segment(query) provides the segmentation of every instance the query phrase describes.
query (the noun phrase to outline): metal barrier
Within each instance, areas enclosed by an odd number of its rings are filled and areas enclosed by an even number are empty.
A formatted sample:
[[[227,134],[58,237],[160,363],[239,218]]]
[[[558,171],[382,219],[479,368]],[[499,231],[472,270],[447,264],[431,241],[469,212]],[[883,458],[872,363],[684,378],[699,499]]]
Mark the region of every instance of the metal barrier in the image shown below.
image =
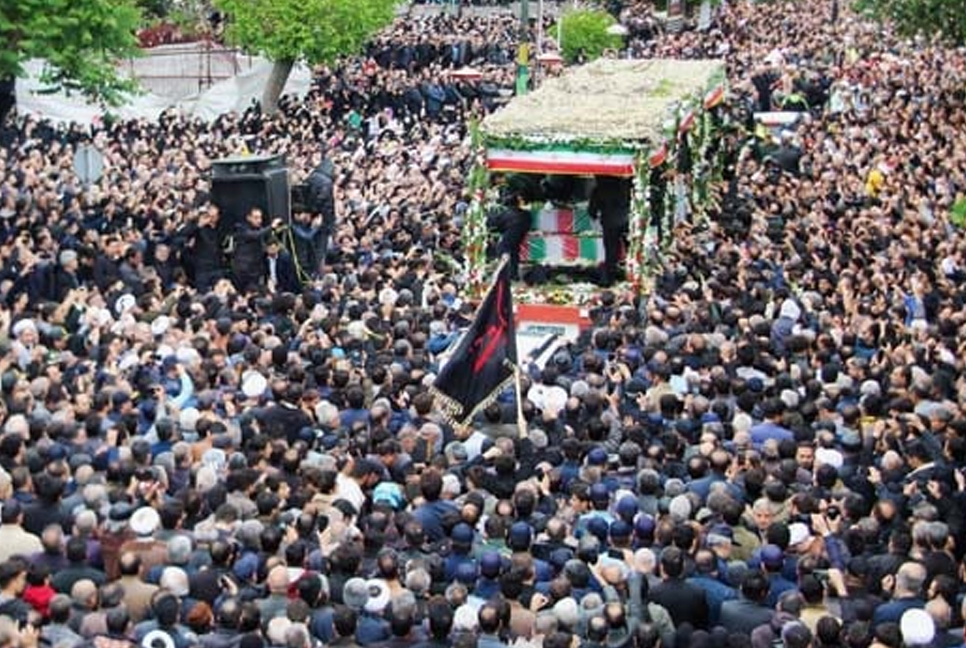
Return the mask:
[[[214,84],[233,77],[253,66],[253,58],[239,49],[226,47],[210,39],[205,38],[197,41],[162,45],[142,50],[142,56],[125,61],[125,71],[137,78],[146,91],[171,99],[179,100],[203,91]]]

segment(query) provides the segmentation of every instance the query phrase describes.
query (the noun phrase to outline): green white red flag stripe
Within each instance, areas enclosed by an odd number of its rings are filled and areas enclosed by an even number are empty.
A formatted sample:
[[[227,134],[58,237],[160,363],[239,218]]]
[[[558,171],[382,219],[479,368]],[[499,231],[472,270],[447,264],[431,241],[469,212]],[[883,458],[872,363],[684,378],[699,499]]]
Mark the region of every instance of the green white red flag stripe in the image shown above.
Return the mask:
[[[533,230],[545,233],[552,233],[571,234],[601,232],[599,220],[591,219],[586,208],[586,203],[578,204],[576,211],[569,208],[555,206],[551,203],[547,203],[535,212],[532,226]]]
[[[706,94],[704,100],[704,109],[710,109],[720,104],[725,99],[725,90],[723,85],[717,86]]]
[[[603,239],[598,236],[581,236],[557,234],[542,235],[531,233],[521,247],[521,260],[530,262],[556,264],[583,262],[596,263],[604,258]]]
[[[487,152],[487,166],[491,171],[506,172],[553,174],[632,176],[634,171],[634,153],[590,153],[560,150],[550,151],[517,151],[505,149],[492,149]]]
[[[668,152],[668,148],[666,143],[662,143],[660,147],[652,151],[649,157],[649,164],[651,168],[655,168],[664,163],[667,158]]]
[[[695,121],[696,117],[694,110],[689,110],[685,116],[680,123],[679,128],[679,134],[683,134],[690,130],[693,125]]]

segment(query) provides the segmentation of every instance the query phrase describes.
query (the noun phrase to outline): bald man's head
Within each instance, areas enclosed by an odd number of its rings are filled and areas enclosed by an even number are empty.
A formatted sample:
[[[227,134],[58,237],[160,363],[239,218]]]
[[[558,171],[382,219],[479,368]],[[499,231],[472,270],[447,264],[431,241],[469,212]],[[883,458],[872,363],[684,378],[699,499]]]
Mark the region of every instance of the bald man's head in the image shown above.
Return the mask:
[[[903,596],[916,596],[921,595],[927,577],[927,573],[925,567],[919,563],[913,562],[906,562],[901,566],[896,575],[896,581],[894,597]]]
[[[91,580],[87,579],[83,579],[76,582],[71,589],[70,596],[75,605],[87,608],[92,610],[96,608],[97,602],[98,590],[96,584]]]
[[[267,582],[269,589],[272,594],[285,594],[288,588],[289,582],[288,572],[286,567],[280,565],[275,567],[269,572]]]

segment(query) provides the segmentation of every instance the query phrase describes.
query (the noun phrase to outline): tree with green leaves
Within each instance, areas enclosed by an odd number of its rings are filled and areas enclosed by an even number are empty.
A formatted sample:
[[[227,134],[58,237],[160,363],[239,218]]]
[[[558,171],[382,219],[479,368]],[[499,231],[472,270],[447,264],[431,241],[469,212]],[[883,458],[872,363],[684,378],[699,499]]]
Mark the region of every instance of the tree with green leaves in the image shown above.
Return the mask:
[[[374,33],[392,21],[399,0],[216,0],[216,6],[228,15],[228,36],[231,41],[253,52],[264,55],[274,62],[272,73],[264,90],[262,104],[263,110],[270,113],[276,110],[279,97],[295,63],[303,59],[311,65],[332,63],[339,57],[359,52]]]
[[[24,64],[31,59],[44,59],[45,65],[42,80],[54,90],[78,92],[98,102],[112,104],[121,100],[125,92],[135,88],[134,81],[119,76],[116,65],[119,59],[134,55],[137,51],[136,30],[140,23],[140,14],[132,0],[3,0],[0,4],[0,84],[12,85],[13,79],[24,74]],[[0,104],[0,121],[5,116]]]
[[[856,10],[878,19],[892,21],[901,34],[908,36],[923,35],[929,37],[938,34],[950,42],[960,45],[966,43],[966,0],[859,0],[855,6]]]
[[[569,63],[576,62],[581,55],[587,62],[600,57],[607,49],[619,49],[623,43],[621,35],[607,31],[616,24],[615,18],[605,11],[580,9],[566,12],[560,20],[560,35],[563,58]]]

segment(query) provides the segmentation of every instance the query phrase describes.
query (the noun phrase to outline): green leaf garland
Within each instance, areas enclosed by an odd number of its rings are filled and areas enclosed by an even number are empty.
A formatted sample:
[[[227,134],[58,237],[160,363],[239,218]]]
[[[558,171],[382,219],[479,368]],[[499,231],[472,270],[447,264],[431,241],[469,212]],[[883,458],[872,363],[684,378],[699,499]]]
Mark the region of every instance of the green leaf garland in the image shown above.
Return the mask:
[[[464,252],[464,264],[463,273],[469,293],[472,297],[479,297],[484,293],[487,283],[485,274],[488,231],[486,220],[486,192],[489,185],[489,175],[485,160],[485,151],[478,123],[475,119],[470,125],[471,145],[474,157],[474,163],[469,173],[467,186],[470,198],[470,205],[467,211],[464,226],[461,233]]]

